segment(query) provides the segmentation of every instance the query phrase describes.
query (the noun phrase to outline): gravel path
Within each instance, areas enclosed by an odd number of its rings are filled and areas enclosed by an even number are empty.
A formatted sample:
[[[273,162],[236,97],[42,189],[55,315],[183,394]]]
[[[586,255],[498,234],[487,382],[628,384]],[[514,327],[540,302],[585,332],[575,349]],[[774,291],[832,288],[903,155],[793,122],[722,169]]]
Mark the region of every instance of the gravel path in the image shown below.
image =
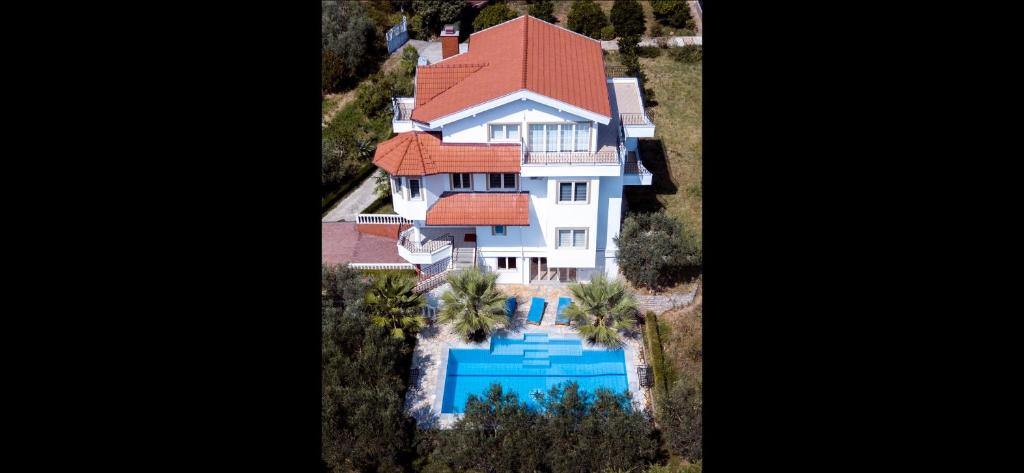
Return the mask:
[[[355,221],[358,214],[377,199],[374,191],[375,185],[374,174],[371,174],[363,183],[338,202],[321,220],[325,222],[346,221]]]

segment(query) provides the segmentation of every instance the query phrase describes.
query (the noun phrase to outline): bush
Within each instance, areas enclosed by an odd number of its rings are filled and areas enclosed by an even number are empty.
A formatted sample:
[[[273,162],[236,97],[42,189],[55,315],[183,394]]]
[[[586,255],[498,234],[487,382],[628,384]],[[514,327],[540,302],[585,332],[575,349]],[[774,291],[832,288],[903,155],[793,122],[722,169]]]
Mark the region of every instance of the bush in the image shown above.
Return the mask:
[[[358,86],[355,102],[364,115],[370,119],[379,118],[389,118],[393,115],[392,98],[394,97],[411,95],[413,91],[412,83],[410,78],[399,73],[379,73],[372,76]]]
[[[529,15],[551,23],[557,23],[558,21],[553,12],[554,6],[553,2],[550,0],[534,0],[530,5],[528,11]]]
[[[455,22],[458,19],[465,2],[449,0],[413,0],[412,5],[412,9],[419,18],[420,23],[418,26],[419,39],[426,39],[435,35],[439,34],[443,25]]]
[[[663,430],[667,446],[675,453],[689,460],[698,460],[702,458],[702,406],[701,383],[688,377],[684,377],[672,385],[666,396],[659,401],[658,417]]]
[[[472,23],[474,31],[479,31],[508,21],[517,17],[516,13],[504,3],[495,3],[483,8]]]
[[[673,59],[680,62],[691,63],[702,62],[702,45],[683,45],[685,46],[669,49],[669,56]]]
[[[655,58],[659,57],[662,53],[662,49],[657,46],[645,46],[637,48],[637,56],[647,58]]]
[[[615,30],[613,26],[609,25],[604,27],[600,30],[600,34],[599,39],[606,41],[615,40]]]
[[[650,352],[650,358],[649,365],[653,372],[654,382],[653,388],[656,400],[660,400],[665,398],[667,394],[668,385],[666,365],[664,359],[664,353],[659,330],[658,316],[653,312],[649,310],[645,316],[645,322],[644,329],[647,345]]]
[[[652,0],[651,4],[653,13],[656,19],[662,24],[679,28],[686,27],[692,27],[693,21],[691,17],[689,4],[682,0]]]
[[[622,36],[641,36],[646,30],[643,9],[637,0],[615,0],[610,12],[610,19],[614,26],[617,35]]]
[[[399,68],[401,73],[411,79],[415,76],[415,69],[418,63],[419,55],[415,47],[409,45],[403,49],[401,62]]]
[[[659,37],[664,35],[663,27],[659,24],[655,23],[650,29],[650,35],[653,37]]]
[[[661,211],[657,213],[648,213],[634,214],[626,218],[619,236],[615,240],[619,248],[618,255],[620,267],[624,276],[634,285],[655,289],[674,282],[696,276],[702,263],[702,253],[698,238],[693,230]]]
[[[603,28],[609,25],[608,19],[600,7],[592,0],[575,0],[571,7],[570,11],[567,18],[567,25],[570,30],[594,38],[599,38]]]

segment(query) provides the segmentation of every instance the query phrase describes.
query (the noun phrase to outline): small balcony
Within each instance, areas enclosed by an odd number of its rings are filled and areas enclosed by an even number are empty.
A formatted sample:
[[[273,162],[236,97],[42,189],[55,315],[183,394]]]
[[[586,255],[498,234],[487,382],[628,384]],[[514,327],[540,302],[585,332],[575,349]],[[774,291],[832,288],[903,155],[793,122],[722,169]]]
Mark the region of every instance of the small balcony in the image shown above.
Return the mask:
[[[452,249],[454,245],[454,236],[448,233],[432,237],[422,235],[418,228],[412,227],[400,233],[397,243],[399,255],[412,264],[428,265],[437,263],[452,256]]]
[[[393,97],[393,132],[400,133],[413,130],[414,125],[410,118],[415,105],[415,101],[413,97]]]
[[[623,170],[623,185],[651,185],[653,176],[651,172],[644,166],[638,151],[628,151]]]

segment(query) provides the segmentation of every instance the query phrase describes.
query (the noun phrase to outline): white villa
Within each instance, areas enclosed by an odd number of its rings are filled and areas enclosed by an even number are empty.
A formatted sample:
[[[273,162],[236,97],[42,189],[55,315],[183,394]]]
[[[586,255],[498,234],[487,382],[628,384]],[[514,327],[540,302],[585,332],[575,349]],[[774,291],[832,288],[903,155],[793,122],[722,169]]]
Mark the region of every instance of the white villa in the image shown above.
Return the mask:
[[[414,97],[395,97],[393,127],[396,136],[378,145],[373,163],[390,175],[394,215],[360,215],[355,226],[369,240],[386,238],[402,262],[358,263],[364,267],[406,267],[418,270],[422,291],[434,287],[449,269],[474,266],[498,273],[498,283],[531,284],[588,280],[598,271],[616,278],[618,271],[616,242],[622,219],[624,185],[651,185],[651,177],[637,151],[637,139],[654,137],[654,125],[645,113],[637,79],[607,77],[600,42],[529,16],[523,16],[473,34],[460,54],[457,29],[447,25],[441,37],[444,58],[437,63],[417,67]]]

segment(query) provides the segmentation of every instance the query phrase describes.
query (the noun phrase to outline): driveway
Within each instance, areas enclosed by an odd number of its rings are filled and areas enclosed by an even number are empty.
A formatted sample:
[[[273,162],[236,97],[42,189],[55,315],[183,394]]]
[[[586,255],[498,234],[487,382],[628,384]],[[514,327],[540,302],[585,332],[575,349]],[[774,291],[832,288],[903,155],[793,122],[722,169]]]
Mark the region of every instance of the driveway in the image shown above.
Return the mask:
[[[355,221],[358,214],[377,199],[374,192],[375,184],[374,178],[375,173],[370,176],[360,185],[341,200],[322,218],[322,222],[351,221]]]

